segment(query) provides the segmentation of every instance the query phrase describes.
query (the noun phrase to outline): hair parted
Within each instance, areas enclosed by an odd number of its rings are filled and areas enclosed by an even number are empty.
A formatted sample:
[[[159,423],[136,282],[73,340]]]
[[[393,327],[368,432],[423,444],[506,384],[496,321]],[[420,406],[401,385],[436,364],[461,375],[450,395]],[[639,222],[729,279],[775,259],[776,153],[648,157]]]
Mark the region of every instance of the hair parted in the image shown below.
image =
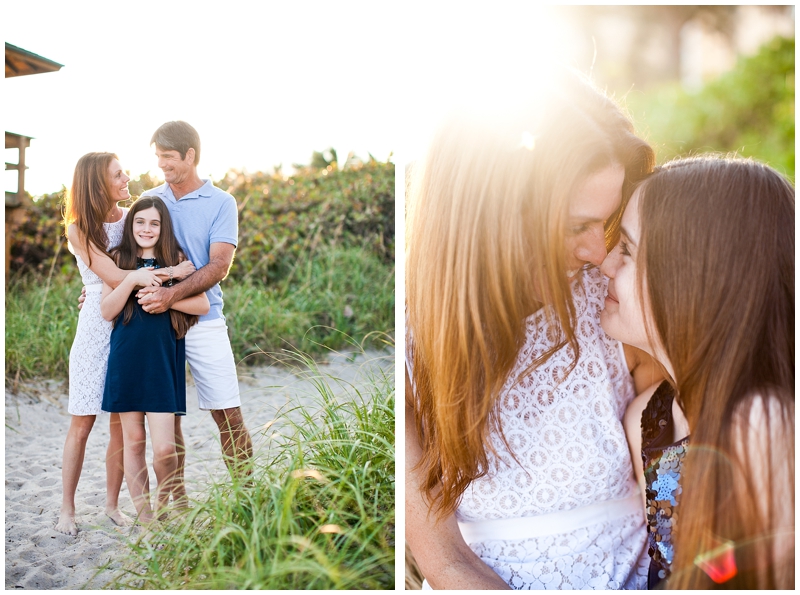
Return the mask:
[[[133,270],[137,268],[137,258],[140,250],[133,233],[133,223],[137,213],[150,208],[154,208],[160,213],[161,225],[160,236],[154,248],[154,255],[161,268],[178,265],[185,257],[183,252],[176,239],[168,209],[164,202],[159,197],[151,196],[146,196],[135,201],[128,214],[124,225],[123,236],[120,244],[112,248],[110,252],[119,268],[125,270]],[[191,327],[198,321],[200,317],[170,309],[169,312],[172,325],[178,339],[183,338]],[[131,296],[123,309],[123,324],[128,324],[134,312],[133,296]]]
[[[198,165],[200,158],[200,137],[196,130],[189,123],[182,121],[171,121],[163,124],[155,131],[151,138],[150,145],[155,144],[158,148],[169,151],[172,150],[177,151],[180,155],[182,160],[185,160],[187,152],[190,148],[194,148],[194,165]]]
[[[769,589],[794,587],[794,336],[795,326],[794,303],[794,189],[782,175],[765,165],[750,160],[704,156],[674,161],[661,167],[641,185],[639,209],[641,228],[636,276],[649,300],[651,342],[658,340],[672,365],[677,396],[689,423],[691,436],[682,474],[682,488],[674,534],[675,557],[669,588],[708,588]],[[737,574],[722,585],[716,585],[694,562],[725,541],[734,542]]]
[[[632,123],[615,103],[587,80],[571,71],[530,100],[489,110],[455,114],[438,130],[423,161],[412,166],[409,193],[406,266],[406,300],[415,394],[410,399],[423,452],[421,467],[424,489],[441,517],[454,511],[468,484],[488,471],[489,433],[500,428],[495,406],[525,338],[525,319],[545,303],[552,307],[554,328],[562,328],[561,343],[533,364],[537,366],[566,344],[571,344],[576,362],[580,352],[573,328],[575,314],[566,267],[564,248],[570,198],[588,176],[617,163],[625,168],[622,206],[606,225],[607,246],[615,244],[621,215],[633,185],[652,170],[655,156],[647,143],[634,135]]]
[[[70,225],[74,223],[83,236],[84,246],[88,261],[86,266],[91,266],[91,253],[89,249],[90,243],[100,252],[108,254],[107,246],[108,237],[102,224],[113,207],[110,198],[112,194],[109,176],[109,168],[112,160],[118,159],[117,154],[106,152],[92,152],[81,157],[75,167],[72,185],[65,199],[63,222],[66,235]]]

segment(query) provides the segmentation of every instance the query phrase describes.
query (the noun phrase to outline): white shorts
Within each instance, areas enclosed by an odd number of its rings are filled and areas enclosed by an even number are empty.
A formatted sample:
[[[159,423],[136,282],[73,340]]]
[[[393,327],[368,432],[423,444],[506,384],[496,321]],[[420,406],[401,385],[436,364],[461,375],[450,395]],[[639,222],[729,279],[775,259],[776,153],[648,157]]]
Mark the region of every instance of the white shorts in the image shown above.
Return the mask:
[[[187,361],[197,388],[198,404],[201,410],[218,410],[239,407],[241,403],[234,359],[224,318],[207,321],[201,321],[191,327],[185,338],[185,349]]]

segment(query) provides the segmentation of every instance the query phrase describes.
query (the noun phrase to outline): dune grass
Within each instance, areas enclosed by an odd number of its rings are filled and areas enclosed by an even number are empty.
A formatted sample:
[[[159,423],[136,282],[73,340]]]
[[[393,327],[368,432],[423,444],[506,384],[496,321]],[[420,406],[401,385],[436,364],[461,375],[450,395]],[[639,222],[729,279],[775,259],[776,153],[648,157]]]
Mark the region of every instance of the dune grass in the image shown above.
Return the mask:
[[[251,364],[270,363],[260,354],[292,348],[311,354],[324,354],[326,349],[339,349],[346,345],[345,336],[353,337],[360,344],[375,331],[391,332],[394,325],[394,267],[385,264],[367,250],[355,248],[327,248],[310,257],[299,259],[291,277],[268,286],[251,279],[222,281],[224,304],[235,360]],[[81,281],[72,262],[64,271],[32,272],[14,277],[7,286],[5,302],[6,380],[12,382],[20,379],[41,378],[65,379],[68,373],[68,357],[78,320],[77,299],[81,290]]]
[[[230,476],[217,479],[186,513],[167,522],[149,540],[131,544],[132,559],[109,588],[160,589],[394,589],[395,468],[394,459],[395,394],[392,373],[372,372],[366,389],[353,387],[319,371],[311,357],[293,351],[288,357],[315,386],[314,405],[294,408],[290,428],[254,457],[252,474],[246,484]]]

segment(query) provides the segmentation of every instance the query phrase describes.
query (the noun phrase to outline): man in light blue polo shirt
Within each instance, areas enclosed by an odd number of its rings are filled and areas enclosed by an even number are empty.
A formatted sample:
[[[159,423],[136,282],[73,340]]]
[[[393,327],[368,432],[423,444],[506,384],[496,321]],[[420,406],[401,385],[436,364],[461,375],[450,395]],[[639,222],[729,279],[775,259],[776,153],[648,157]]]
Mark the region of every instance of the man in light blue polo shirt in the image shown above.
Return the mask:
[[[191,328],[185,338],[186,358],[195,381],[200,409],[210,411],[219,428],[223,452],[227,464],[237,468],[237,463],[246,463],[252,456],[252,443],[241,413],[237,376],[223,311],[222,293],[219,282],[228,275],[238,240],[238,211],[236,201],[232,196],[199,177],[197,171],[200,154],[200,139],[195,129],[186,122],[174,121],[163,124],[152,136],[151,145],[155,145],[158,164],[164,174],[165,184],[145,192],[141,196],[158,196],[165,202],[171,215],[174,231],[180,245],[198,270],[176,285],[141,289],[138,300],[146,312],[159,313],[168,310],[176,301],[205,291],[210,301],[210,311]],[[175,419],[176,442],[179,446],[179,483],[183,490],[184,444],[179,415]],[[174,494],[176,500],[184,494]]]

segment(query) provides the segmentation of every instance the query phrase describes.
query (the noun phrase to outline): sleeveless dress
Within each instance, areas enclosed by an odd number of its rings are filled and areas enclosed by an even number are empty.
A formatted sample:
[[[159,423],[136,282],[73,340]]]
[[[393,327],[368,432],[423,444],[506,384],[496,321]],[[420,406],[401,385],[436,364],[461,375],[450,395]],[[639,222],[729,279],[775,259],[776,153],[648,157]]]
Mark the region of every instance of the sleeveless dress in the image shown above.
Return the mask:
[[[498,456],[489,455],[490,473],[470,483],[455,513],[462,535],[470,548],[513,589],[643,589],[646,585],[647,564],[645,519],[621,420],[635,392],[620,343],[608,337],[599,325],[599,315],[603,305],[608,280],[595,268],[585,270],[572,286],[577,318],[576,333],[580,347],[580,360],[566,379],[561,382],[572,360],[572,347],[565,346],[540,367],[514,381],[538,357],[558,341],[560,330],[548,324],[544,307],[527,319],[526,341],[498,400],[499,414],[509,448],[497,433],[489,436]]]
[[[169,310],[158,315],[145,312],[134,297],[132,301],[134,308],[131,318],[127,324],[123,324],[124,310],[118,315],[111,333],[108,366],[102,405],[103,411],[120,413],[133,411],[186,414],[185,354],[185,339],[177,339],[170,318]],[[137,268],[144,266],[160,267],[155,259],[137,259]]]
[[[648,533],[649,554],[651,558],[648,580],[648,589],[657,588],[658,583],[668,578],[674,555],[671,533],[677,516],[675,512],[681,493],[681,474],[683,461],[688,443],[688,436],[676,442],[672,440],[674,429],[674,423],[672,415],[672,405],[674,398],[674,389],[666,380],[658,388],[643,411],[641,420],[642,436],[642,456],[646,486],[645,492]]]
[[[75,252],[72,245],[68,241],[68,249],[76,258],[77,263],[86,292],[86,298],[79,314],[76,332],[69,356],[69,397],[68,412],[73,415],[96,415],[102,412],[102,403],[112,325],[100,315],[100,300],[103,281],[84,262]],[[117,245],[121,241],[128,208],[122,208],[123,215],[119,221],[103,224],[108,240],[107,249]]]

